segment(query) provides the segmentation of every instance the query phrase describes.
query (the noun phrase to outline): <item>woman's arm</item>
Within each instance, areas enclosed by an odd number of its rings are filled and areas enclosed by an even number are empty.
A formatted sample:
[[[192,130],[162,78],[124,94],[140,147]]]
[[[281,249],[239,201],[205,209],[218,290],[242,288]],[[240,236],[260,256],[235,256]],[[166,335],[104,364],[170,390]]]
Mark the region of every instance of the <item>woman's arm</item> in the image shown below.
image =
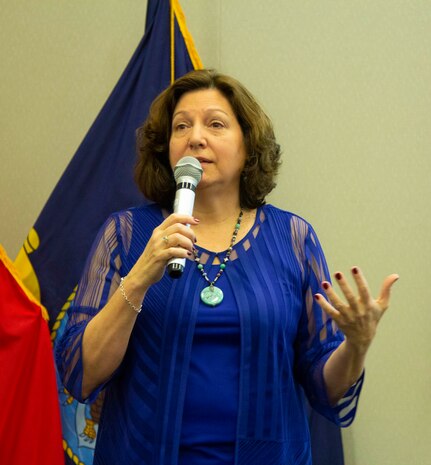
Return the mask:
[[[199,221],[188,215],[171,214],[161,225],[154,229],[144,251],[128,274],[122,283],[123,289],[117,288],[105,306],[88,323],[84,331],[82,342],[82,363],[83,367],[82,390],[82,396],[85,400],[95,388],[108,380],[123,360],[138,313],[135,309],[139,309],[149,287],[160,280],[163,275],[168,260],[172,258],[185,258],[191,255],[195,237],[194,232],[185,224],[197,224]]]
[[[108,380],[121,363],[125,354],[133,327],[138,314],[127,302],[118,288],[104,308],[89,322],[84,332],[82,343],[83,375],[82,388],[82,396],[85,400],[96,387]],[[146,289],[139,286],[134,278],[128,276],[123,283],[124,292],[131,303],[138,308],[145,296]]]
[[[394,273],[384,280],[379,297],[374,299],[371,294],[365,278],[358,267],[353,267],[352,272],[358,291],[358,296],[355,295],[343,274],[339,272],[335,273],[335,277],[348,303],[341,300],[335,292],[329,282],[325,281],[321,284],[326,292],[329,302],[319,293],[314,296],[316,300],[322,308],[336,323],[345,336],[345,341],[331,354],[324,367],[324,377],[328,395],[331,405],[335,405],[359,378],[364,370],[365,356],[375,336],[378,323],[389,305],[391,287],[400,277]]]

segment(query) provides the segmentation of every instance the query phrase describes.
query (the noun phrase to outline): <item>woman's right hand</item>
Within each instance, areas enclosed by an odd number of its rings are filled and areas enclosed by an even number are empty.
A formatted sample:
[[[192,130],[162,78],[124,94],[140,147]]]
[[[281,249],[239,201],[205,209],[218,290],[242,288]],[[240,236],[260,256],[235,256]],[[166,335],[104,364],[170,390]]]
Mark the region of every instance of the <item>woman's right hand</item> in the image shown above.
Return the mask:
[[[149,287],[161,279],[164,273],[166,265],[171,258],[182,258],[193,257],[193,248],[195,240],[195,233],[187,225],[196,225],[200,222],[191,216],[178,214],[171,214],[154,230],[143,252],[127,276],[124,282],[123,293],[118,289],[102,310],[88,323],[83,336],[82,348],[83,365],[82,398],[86,399],[95,388],[107,380],[118,367],[122,361],[128,345],[131,333],[138,314],[136,310],[144,298]]]
[[[169,216],[157,227],[153,231],[152,235],[143,252],[127,276],[129,283],[132,279],[136,285],[145,291],[152,285],[159,281],[162,277],[169,260],[173,258],[192,258],[194,245],[196,236],[192,229],[186,225],[197,225],[200,221],[192,216],[174,213]]]

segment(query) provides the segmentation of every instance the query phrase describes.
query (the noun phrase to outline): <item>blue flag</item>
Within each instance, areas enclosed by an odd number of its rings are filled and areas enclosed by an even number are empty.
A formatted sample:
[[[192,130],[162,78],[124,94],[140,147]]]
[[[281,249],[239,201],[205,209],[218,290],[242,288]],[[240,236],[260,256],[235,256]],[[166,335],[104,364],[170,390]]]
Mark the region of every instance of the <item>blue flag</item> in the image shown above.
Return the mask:
[[[100,227],[112,212],[145,203],[133,180],[133,168],[136,160],[135,131],[147,117],[149,107],[154,98],[175,79],[193,69],[202,68],[201,62],[186,26],[184,16],[178,1],[160,0],[149,0],[144,36],[114,89],[72,159],[40,214],[16,259],[15,264],[25,284],[48,311],[50,316],[51,338],[54,342],[61,335],[67,322],[67,312],[93,241]],[[92,463],[99,415],[103,399],[99,398],[91,405],[78,404],[61,385],[58,379],[62,414],[63,442],[67,463],[88,465]]]

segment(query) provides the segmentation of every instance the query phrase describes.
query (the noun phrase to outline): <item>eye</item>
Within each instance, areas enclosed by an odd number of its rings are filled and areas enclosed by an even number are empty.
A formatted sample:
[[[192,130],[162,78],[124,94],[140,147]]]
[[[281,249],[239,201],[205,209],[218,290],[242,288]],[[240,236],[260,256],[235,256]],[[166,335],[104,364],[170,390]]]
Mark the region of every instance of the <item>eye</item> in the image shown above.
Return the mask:
[[[220,129],[225,127],[225,125],[222,121],[218,120],[214,120],[210,122],[210,127],[217,129]]]
[[[186,130],[188,127],[187,123],[183,122],[179,122],[174,124],[174,130],[178,132],[180,132]]]

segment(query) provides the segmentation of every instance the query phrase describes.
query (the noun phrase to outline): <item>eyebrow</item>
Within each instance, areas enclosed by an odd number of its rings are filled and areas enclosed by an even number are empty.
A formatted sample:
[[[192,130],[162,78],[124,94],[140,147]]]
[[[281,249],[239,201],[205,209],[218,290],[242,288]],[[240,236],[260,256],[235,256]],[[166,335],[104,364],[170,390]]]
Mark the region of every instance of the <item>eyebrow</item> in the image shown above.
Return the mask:
[[[222,113],[229,117],[231,116],[230,114],[220,108],[216,107],[210,107],[206,109],[205,109],[204,113],[213,112],[217,111]],[[172,117],[172,119],[179,115],[184,114],[186,114],[186,116],[189,112],[185,110],[182,110],[175,112]]]

